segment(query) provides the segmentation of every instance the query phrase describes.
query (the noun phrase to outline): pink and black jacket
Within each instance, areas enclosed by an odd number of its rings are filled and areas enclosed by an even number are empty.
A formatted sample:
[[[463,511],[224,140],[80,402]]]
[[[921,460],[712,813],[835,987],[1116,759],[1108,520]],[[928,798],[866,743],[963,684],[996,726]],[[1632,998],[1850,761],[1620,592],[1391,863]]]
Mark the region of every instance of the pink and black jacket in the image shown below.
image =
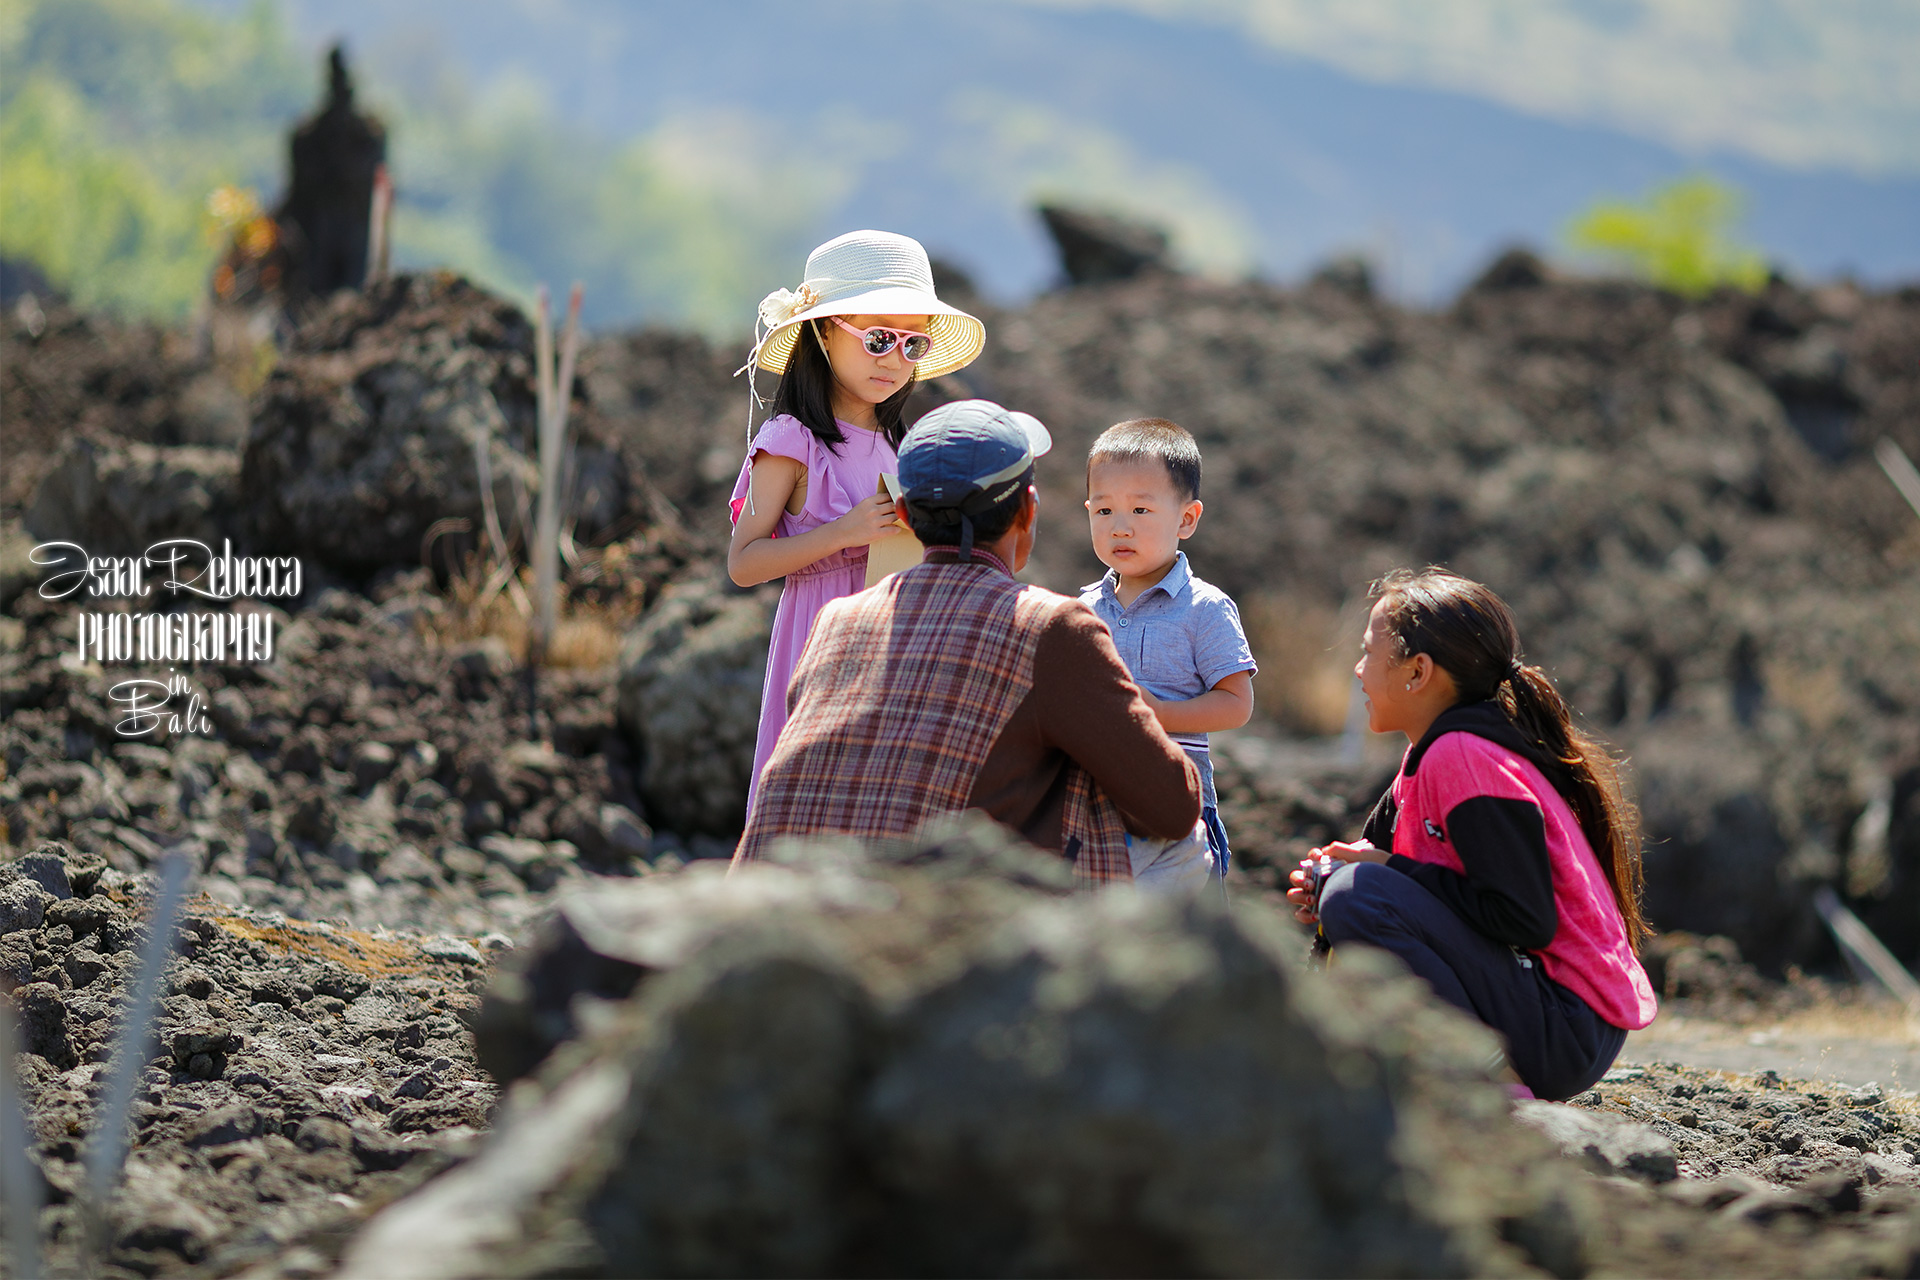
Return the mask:
[[[1391,851],[1387,865],[1420,883],[1483,935],[1538,957],[1547,976],[1578,995],[1607,1023],[1630,1030],[1646,1027],[1656,1014],[1656,1002],[1649,981],[1631,947],[1608,880],[1569,805],[1547,780],[1548,761],[1493,701],[1451,707],[1408,752],[1393,783],[1368,819],[1364,836],[1374,847]]]

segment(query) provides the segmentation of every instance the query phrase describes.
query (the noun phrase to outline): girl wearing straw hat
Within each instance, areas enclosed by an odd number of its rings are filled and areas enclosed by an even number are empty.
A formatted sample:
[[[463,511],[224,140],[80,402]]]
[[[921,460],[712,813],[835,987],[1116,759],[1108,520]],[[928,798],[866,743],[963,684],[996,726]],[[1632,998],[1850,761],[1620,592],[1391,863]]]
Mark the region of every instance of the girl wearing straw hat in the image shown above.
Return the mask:
[[[926,251],[916,240],[897,234],[863,229],[832,239],[810,253],[800,287],[773,291],[760,303],[755,345],[744,372],[760,368],[780,375],[770,417],[752,437],[730,504],[734,526],[728,554],[729,574],[743,588],[785,576],[771,641],[753,772],[755,784],[786,720],[787,685],[816,616],[829,601],[863,589],[869,544],[899,532],[894,502],[879,494],[879,476],[897,472],[896,449],[905,429],[902,412],[916,382],[960,369],[977,357],[986,338],[982,322],[938,300]]]

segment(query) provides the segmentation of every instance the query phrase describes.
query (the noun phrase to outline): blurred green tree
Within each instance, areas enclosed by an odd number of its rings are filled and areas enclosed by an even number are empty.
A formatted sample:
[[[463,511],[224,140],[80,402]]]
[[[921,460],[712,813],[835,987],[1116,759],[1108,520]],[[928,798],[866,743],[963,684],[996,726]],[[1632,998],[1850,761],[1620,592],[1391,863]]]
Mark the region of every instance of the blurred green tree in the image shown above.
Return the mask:
[[[1673,181],[1652,191],[1641,204],[1603,199],[1575,218],[1567,231],[1570,246],[1619,261],[1650,282],[1689,297],[1700,297],[1725,284],[1753,291],[1765,283],[1768,273],[1761,255],[1729,238],[1740,220],[1743,198],[1737,189],[1702,174]]]
[[[585,280],[588,322],[692,324],[716,336],[738,337],[748,329],[757,300],[775,284],[791,284],[826,207],[841,195],[844,176],[802,168],[777,130],[706,110],[616,143],[563,120],[533,83],[508,77],[472,90],[437,47],[409,60],[376,57],[358,70],[359,102],[387,122],[396,192],[393,262],[402,267],[449,267],[527,304],[543,279],[562,292],[570,279]],[[179,0],[0,0],[0,254],[30,260],[81,304],[178,321],[199,306],[222,244],[208,198],[222,187],[251,188],[270,208],[283,186],[287,130],[318,101],[320,59],[301,53],[270,0],[230,18],[202,12]]]
[[[309,82],[268,0],[261,0],[237,20],[221,21],[160,0],[0,0],[0,254],[30,260],[81,304],[176,320],[188,314],[203,294],[218,248],[205,211],[208,194],[223,183],[273,181],[280,147],[275,123],[291,115]]]

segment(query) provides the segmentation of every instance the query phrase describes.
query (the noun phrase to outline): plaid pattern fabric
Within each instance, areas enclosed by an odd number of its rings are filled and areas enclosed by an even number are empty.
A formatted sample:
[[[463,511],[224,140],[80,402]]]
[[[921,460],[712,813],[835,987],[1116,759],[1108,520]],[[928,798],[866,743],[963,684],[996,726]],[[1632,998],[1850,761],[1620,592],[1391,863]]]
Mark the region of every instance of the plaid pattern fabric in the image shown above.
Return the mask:
[[[869,590],[830,603],[822,613],[789,684],[789,721],[760,778],[735,863],[756,859],[778,837],[818,833],[909,835],[933,814],[966,808],[982,764],[1033,683],[1034,654],[1041,632],[1069,598],[1025,585],[984,564],[934,561],[897,574]],[[1064,831],[1079,881],[1090,884],[1132,879],[1124,827],[1113,803],[1078,765],[1070,762]]]

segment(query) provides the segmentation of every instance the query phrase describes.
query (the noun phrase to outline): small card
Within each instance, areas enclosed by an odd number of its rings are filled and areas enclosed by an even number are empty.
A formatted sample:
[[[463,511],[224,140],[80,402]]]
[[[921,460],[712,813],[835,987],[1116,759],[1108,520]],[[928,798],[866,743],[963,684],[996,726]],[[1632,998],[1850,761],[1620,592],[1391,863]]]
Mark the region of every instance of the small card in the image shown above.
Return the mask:
[[[872,587],[888,576],[922,562],[924,548],[902,519],[898,522],[901,532],[869,544],[865,586]],[[896,475],[881,473],[875,492],[899,500],[902,491]]]

